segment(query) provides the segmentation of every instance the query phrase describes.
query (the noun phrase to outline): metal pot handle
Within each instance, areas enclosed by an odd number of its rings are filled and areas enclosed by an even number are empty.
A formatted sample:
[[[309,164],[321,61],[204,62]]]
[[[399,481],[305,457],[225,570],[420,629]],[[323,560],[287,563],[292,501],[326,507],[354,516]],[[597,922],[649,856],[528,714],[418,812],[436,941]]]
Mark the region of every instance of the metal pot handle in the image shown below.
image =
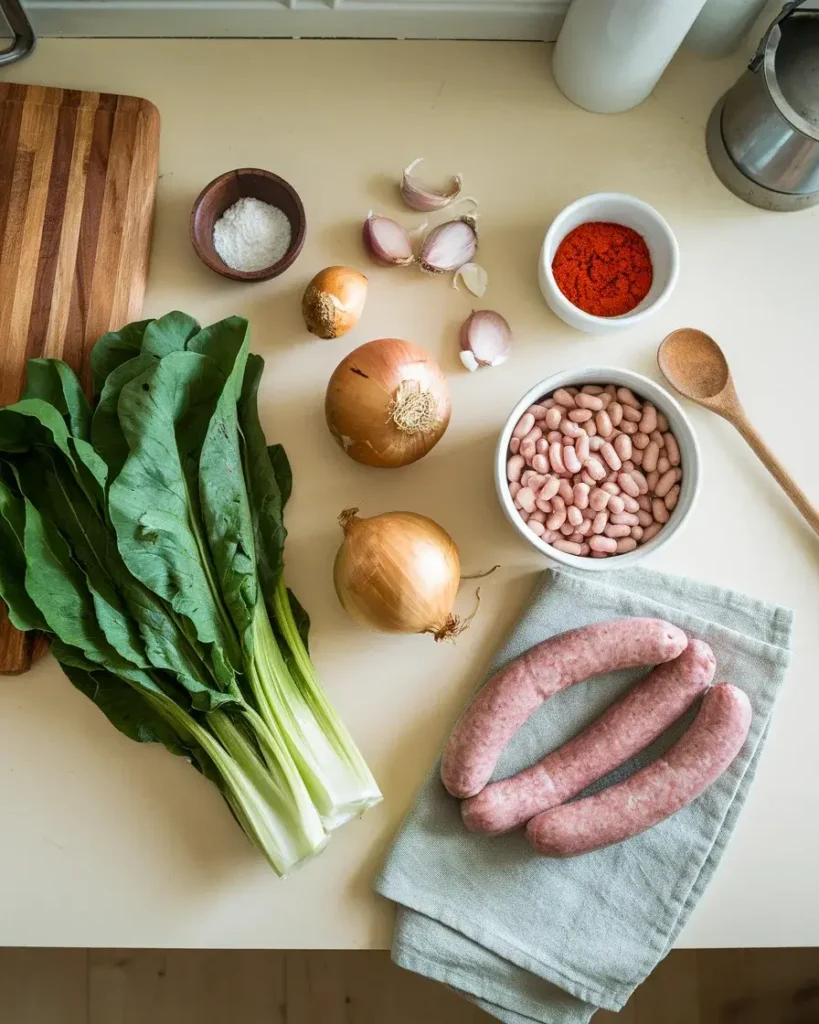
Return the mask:
[[[763,63],[766,50],[771,35],[781,22],[788,18],[805,0],[789,0],[768,28],[763,37],[756,52],[749,63],[748,68],[751,72],[756,72]]]
[[[0,0],[0,13],[5,19],[12,33],[13,39],[11,46],[4,50],[0,51],[0,67],[26,57],[33,49],[36,41],[36,37],[30,22],[26,14],[18,0]]]

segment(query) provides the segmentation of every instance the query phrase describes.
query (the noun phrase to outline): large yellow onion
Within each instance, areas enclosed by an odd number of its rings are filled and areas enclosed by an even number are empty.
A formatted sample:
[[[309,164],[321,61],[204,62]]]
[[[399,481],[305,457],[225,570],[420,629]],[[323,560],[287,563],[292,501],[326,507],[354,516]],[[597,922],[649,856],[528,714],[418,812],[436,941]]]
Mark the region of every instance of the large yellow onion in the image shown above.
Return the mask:
[[[350,457],[363,464],[384,468],[395,468],[413,463],[425,455],[440,439],[449,423],[451,408],[449,388],[439,365],[424,349],[405,341],[390,338],[373,341],[358,347],[339,364],[329,382],[326,395],[325,410],[328,426],[335,439]]]
[[[356,621],[377,631],[395,633],[431,633],[437,641],[447,639],[458,634],[466,626],[451,612],[461,579],[458,551],[450,536],[430,518],[410,512],[391,512],[368,518],[360,518],[356,507],[341,512],[339,521],[344,531],[344,540],[335,559],[334,584],[341,604]]]

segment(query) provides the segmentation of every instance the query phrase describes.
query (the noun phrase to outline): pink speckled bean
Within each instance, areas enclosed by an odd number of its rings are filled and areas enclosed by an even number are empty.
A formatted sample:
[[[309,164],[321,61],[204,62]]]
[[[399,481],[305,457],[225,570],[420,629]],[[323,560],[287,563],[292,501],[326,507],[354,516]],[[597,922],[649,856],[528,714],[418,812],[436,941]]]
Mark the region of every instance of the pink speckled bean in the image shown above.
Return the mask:
[[[631,459],[635,466],[641,467],[643,462],[643,451],[637,449],[633,449]]]
[[[600,397],[603,404],[603,409],[607,410],[611,402],[615,400],[615,396],[613,396],[607,392],[604,392]]]
[[[603,410],[604,404],[600,397],[583,392],[581,392],[575,399],[576,404],[579,408],[593,412]]]
[[[528,469],[523,472],[520,479],[520,482],[523,487],[529,486],[529,482],[533,477],[537,477],[538,474],[532,469]]]
[[[664,436],[660,431],[656,429],[649,434],[650,440],[656,443],[661,450],[665,444]]]
[[[531,465],[536,454],[536,441],[528,441],[524,439],[521,443],[520,449],[520,453],[529,465]]]
[[[566,513],[565,509],[553,511],[546,522],[547,529],[554,531],[559,531],[561,527],[566,522]]]
[[[631,527],[639,525],[639,520],[636,514],[623,511],[610,517],[610,523],[617,525],[627,525]]]
[[[557,494],[551,499],[554,511],[565,511],[566,507],[566,504],[562,497],[558,494]]]
[[[549,454],[549,458],[553,471],[559,474],[565,474],[566,470],[562,455],[562,445],[558,442],[550,443]]]
[[[580,472],[582,468],[581,460],[579,459],[575,448],[567,445],[563,450],[563,460],[566,468],[569,473],[575,474]]]
[[[583,518],[580,524],[577,528],[578,533],[585,537],[591,530],[592,526],[592,521],[588,519]]]
[[[649,527],[654,520],[651,512],[648,511],[641,508],[636,514],[637,516],[639,525],[644,528]]]
[[[573,488],[569,481],[565,479],[560,479],[557,492],[559,496],[567,506],[573,502]]]
[[[589,506],[593,511],[598,512],[603,511],[608,505],[611,495],[605,490],[601,488],[595,488],[590,492],[589,501]]]
[[[594,420],[592,419],[586,423],[585,428],[587,433],[590,438],[597,435],[597,428]]]
[[[680,464],[680,453],[677,441],[673,433],[666,432],[664,436],[666,444],[666,453],[669,460],[674,467]]]
[[[602,463],[595,456],[590,456],[585,465],[585,469],[588,474],[595,481],[600,481],[605,479],[607,472]]]
[[[580,546],[581,550],[580,551],[580,555],[584,557],[590,555],[590,548],[589,544],[584,541]]]
[[[548,410],[544,405],[534,404],[526,410],[534,416],[536,423],[544,419]]]
[[[604,387],[598,385],[588,384],[581,387],[581,393],[596,396],[601,395],[604,391]]]
[[[646,478],[648,490],[649,493],[654,493],[657,483],[659,479],[659,474],[656,470],[652,472],[647,474]]]
[[[649,436],[638,430],[632,437],[633,446],[638,449],[646,449],[650,442]]]
[[[652,522],[652,524],[644,528],[642,543],[644,544],[651,540],[659,533],[662,528],[662,525],[656,522]]]
[[[518,493],[516,499],[521,508],[528,513],[532,513],[535,509],[535,493],[528,487],[522,487]]]
[[[592,521],[597,513],[591,506],[583,510],[583,518]]]
[[[552,502],[547,499],[542,499],[539,495],[536,501],[536,508],[547,515],[550,514],[553,510]]]
[[[637,485],[640,494],[646,494],[649,489],[646,477],[640,470],[632,470],[630,475]]]
[[[540,474],[549,474],[550,464],[546,455],[542,454],[536,454],[533,459],[532,462],[533,469]]]
[[[513,430],[512,437],[523,439],[535,425],[535,417],[529,412],[523,414],[523,415]]]
[[[631,390],[622,386],[616,389],[616,396],[618,400],[622,405],[632,407],[636,409],[641,409],[641,401],[635,396]]]
[[[624,419],[620,426],[621,431],[626,434],[633,437],[638,433],[638,428],[637,424]]]
[[[631,532],[631,537],[639,542],[643,536],[643,528],[640,524],[632,527]]]
[[[560,527],[560,531],[561,535],[567,538],[571,537],[575,530],[575,527],[567,521]]]
[[[610,479],[608,479],[601,484],[601,488],[611,495],[620,495],[620,488],[617,483]]]
[[[642,413],[639,406],[632,406],[626,403],[627,404],[622,404],[623,415],[623,419],[628,422],[639,423],[642,417]]]
[[[535,425],[522,440],[521,444],[528,442],[535,442],[543,436],[543,432],[539,426]]]
[[[630,536],[618,539],[617,544],[617,553],[620,554],[629,552],[634,550],[637,548],[638,544],[637,540]]]
[[[576,438],[580,436],[584,432],[582,427],[579,423],[574,423],[567,419],[563,419],[560,424],[560,431],[565,437]]]
[[[513,481],[508,484],[510,496],[515,499],[522,486],[521,482]]]
[[[625,511],[634,514],[638,512],[640,507],[636,499],[628,495],[621,495],[623,502]]]
[[[545,512],[539,509],[538,509],[529,516],[529,522],[538,521],[545,524],[545,522],[547,517]]]
[[[667,510],[672,511],[676,506],[679,499],[680,489],[679,485],[675,484],[666,495],[664,499],[664,503]]]
[[[622,462],[613,445],[606,441],[600,448],[600,454],[612,471],[616,471],[621,470]]]
[[[542,537],[542,540],[546,543],[553,544],[555,540],[559,539],[561,535],[560,535],[559,531],[551,531],[547,528]]]
[[[567,509],[567,519],[570,524],[575,527],[579,527],[583,520],[582,511],[574,505],[570,505]]]
[[[556,404],[564,408],[575,408],[576,406],[575,400],[569,389],[562,388],[555,391],[552,396]]]
[[[546,479],[541,489],[539,497],[543,500],[548,500],[552,498],[558,493],[559,489],[560,481],[558,477],[551,475],[547,475]]]
[[[619,433],[613,443],[615,451],[621,460],[625,461],[631,459],[633,447],[631,438],[628,434]]]
[[[646,403],[643,407],[643,414],[639,424],[641,432],[648,435],[657,429],[657,410],[652,404]]]
[[[594,478],[590,476],[585,467],[580,476],[580,481],[586,484],[590,487],[595,487],[597,483]]]
[[[554,406],[547,410],[545,418],[545,422],[548,430],[555,430],[558,428],[562,418],[562,411],[558,406]]]
[[[518,438],[513,437],[510,441],[509,449],[512,455],[518,454],[520,448],[521,440]]]
[[[559,430],[552,430],[547,433],[546,438],[549,444],[555,443],[562,444],[563,436]]]
[[[631,526],[623,525],[610,524],[605,527],[604,534],[609,537],[617,539],[625,537],[630,535]]]
[[[608,511],[612,514],[619,514],[623,512],[624,508],[624,499],[622,495],[611,495],[608,504]]]
[[[669,427],[668,421],[665,415],[658,411],[657,414],[657,428],[660,432],[664,434],[668,431]]]
[[[525,459],[519,453],[511,457],[507,463],[507,479],[511,482],[519,481],[524,470],[525,464]]]
[[[659,474],[662,475],[666,472],[671,468],[671,463],[667,457],[664,456],[660,458],[659,457],[656,468]]]
[[[616,540],[602,535],[594,535],[589,541],[589,546],[592,551],[611,553],[616,552],[617,546]]]
[[[671,515],[665,505],[664,501],[659,497],[655,497],[652,502],[652,513],[655,521],[661,524],[665,524]]]
[[[567,419],[578,424],[582,424],[591,419],[592,419],[593,415],[592,411],[586,408],[577,408],[579,409],[570,410],[567,414]],[[579,398],[584,396],[578,396]]]
[[[676,470],[670,469],[659,479],[654,490],[655,495],[660,498],[664,498],[671,488],[677,481]]]
[[[659,456],[659,446],[651,440],[644,450],[642,466],[645,472],[650,472],[657,469],[657,465]]]
[[[578,509],[582,510],[589,507],[590,497],[590,489],[587,484],[580,483],[576,483],[573,488],[573,503]]]
[[[578,459],[582,466],[588,458],[590,453],[590,440],[587,433],[575,440],[575,451]]]
[[[647,493],[646,494],[642,494],[636,499],[638,504],[640,508],[646,511],[650,511],[651,507],[651,500]]]
[[[631,472],[635,467],[634,460],[629,459],[622,461],[621,468],[623,472]]]
[[[608,414],[613,427],[618,428],[623,418],[623,407],[619,402],[611,401],[606,410]]]
[[[608,557],[608,554],[605,552],[597,552],[591,551],[590,553],[592,558],[602,559]]]
[[[608,523],[608,514],[605,510],[597,513],[592,523],[592,533],[598,535],[603,533],[607,527]]]
[[[613,432],[613,427],[607,411],[603,410],[596,413],[594,418],[597,429],[597,434],[607,439]]]
[[[622,473],[618,476],[617,481],[623,491],[632,497],[636,498],[640,493],[638,485],[632,474]]]
[[[557,549],[566,553],[574,555],[581,555],[582,551],[582,545],[574,542],[563,539],[554,542],[553,546]]]
[[[589,437],[589,446],[590,452],[598,452],[600,448],[606,441],[601,437],[596,435]]]
[[[546,529],[544,523],[531,517],[527,523],[528,529],[536,536],[540,537],[544,534]]]

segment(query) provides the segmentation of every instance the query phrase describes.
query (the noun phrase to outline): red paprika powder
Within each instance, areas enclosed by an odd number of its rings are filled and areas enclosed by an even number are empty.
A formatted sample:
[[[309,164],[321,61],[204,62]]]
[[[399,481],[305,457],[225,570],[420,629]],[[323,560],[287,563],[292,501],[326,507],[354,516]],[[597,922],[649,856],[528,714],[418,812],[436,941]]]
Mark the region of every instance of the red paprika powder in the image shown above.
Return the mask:
[[[627,313],[636,307],[646,296],[652,284],[653,272],[649,251],[644,238],[631,228],[611,222],[588,222],[577,227],[564,238],[558,247],[552,263],[552,270],[558,288],[571,303],[588,314],[601,317],[613,317]]]

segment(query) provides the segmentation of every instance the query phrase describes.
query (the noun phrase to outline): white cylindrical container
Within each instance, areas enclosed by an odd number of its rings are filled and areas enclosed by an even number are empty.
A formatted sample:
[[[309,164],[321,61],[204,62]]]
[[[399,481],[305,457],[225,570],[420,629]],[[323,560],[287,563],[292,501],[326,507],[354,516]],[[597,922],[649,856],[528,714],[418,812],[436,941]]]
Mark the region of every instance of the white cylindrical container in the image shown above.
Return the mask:
[[[707,0],[700,14],[695,21],[685,41],[686,48],[690,48],[705,56],[712,57],[725,56],[737,49],[766,5],[767,0]],[[754,48],[750,47],[749,57]]]
[[[585,109],[600,113],[622,112],[643,101],[651,92],[702,8],[706,0],[573,0],[569,9],[554,50],[553,70],[556,83],[567,98]]]

